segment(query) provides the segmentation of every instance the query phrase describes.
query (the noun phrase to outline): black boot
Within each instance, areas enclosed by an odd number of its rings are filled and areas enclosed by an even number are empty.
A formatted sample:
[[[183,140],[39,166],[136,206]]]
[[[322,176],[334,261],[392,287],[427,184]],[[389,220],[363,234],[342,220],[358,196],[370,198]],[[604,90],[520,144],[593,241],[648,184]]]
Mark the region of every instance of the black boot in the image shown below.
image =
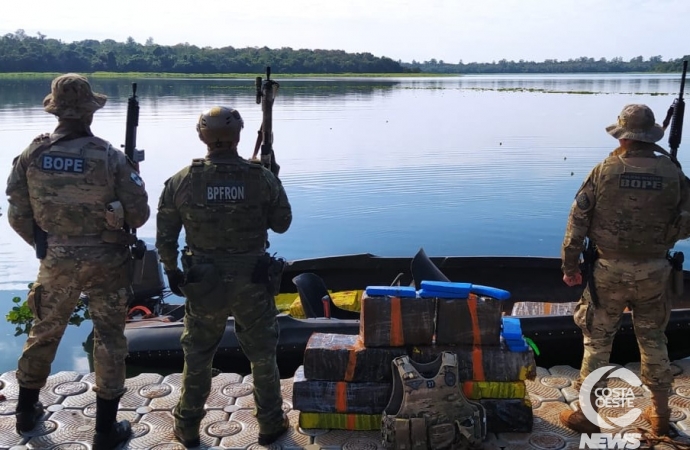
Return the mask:
[[[40,392],[40,389],[31,389],[20,387],[19,392],[18,401],[16,409],[16,430],[18,434],[25,432],[29,432],[34,429],[38,421],[42,416],[44,412],[43,404],[38,401]]]
[[[267,446],[273,443],[289,430],[290,424],[288,417],[285,415],[283,415],[283,420],[279,429],[272,433],[262,434],[264,433],[259,433],[258,438],[258,443],[263,446]]]
[[[184,429],[175,425],[173,430],[175,438],[187,448],[196,448],[200,446],[200,438],[197,430],[197,433],[185,431]]]
[[[116,421],[120,397],[109,401],[97,396],[96,425],[96,432],[93,439],[92,450],[112,450],[116,448],[131,436],[131,426],[128,420],[117,422]]]

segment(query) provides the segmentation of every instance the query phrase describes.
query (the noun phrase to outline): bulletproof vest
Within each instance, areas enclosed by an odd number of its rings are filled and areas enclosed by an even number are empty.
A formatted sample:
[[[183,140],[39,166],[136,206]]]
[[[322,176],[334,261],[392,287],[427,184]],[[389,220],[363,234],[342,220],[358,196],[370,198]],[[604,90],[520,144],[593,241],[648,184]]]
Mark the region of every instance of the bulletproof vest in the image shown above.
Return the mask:
[[[97,137],[92,136],[63,141],[59,141],[37,155],[27,169],[28,188],[35,219],[38,225],[50,235],[76,236],[97,235],[106,229],[105,216],[106,205],[116,199],[113,170],[109,165],[109,143]]]
[[[596,205],[590,229],[590,236],[602,251],[610,251],[634,255],[639,254],[662,253],[672,247],[673,243],[668,241],[668,228],[677,218],[680,199],[680,180],[677,167],[667,157],[638,157],[624,158],[618,155],[612,155],[603,162],[599,179],[595,180]],[[651,160],[652,164],[648,167],[635,166],[642,160]]]
[[[444,351],[434,362],[424,364],[413,362],[407,355],[396,358],[392,363],[394,383],[391,398],[383,414],[382,423],[383,442],[386,448],[400,450],[452,450],[481,448],[481,443],[486,436],[486,412],[481,404],[467,400],[463,394],[461,381],[458,376],[457,354]]]
[[[195,251],[210,251],[221,250],[233,253],[250,253],[264,250],[267,239],[268,219],[265,207],[270,202],[270,189],[263,175],[261,166],[238,159],[220,163],[202,159],[195,159],[190,168],[191,201],[181,204],[180,209],[186,234],[187,244]]]

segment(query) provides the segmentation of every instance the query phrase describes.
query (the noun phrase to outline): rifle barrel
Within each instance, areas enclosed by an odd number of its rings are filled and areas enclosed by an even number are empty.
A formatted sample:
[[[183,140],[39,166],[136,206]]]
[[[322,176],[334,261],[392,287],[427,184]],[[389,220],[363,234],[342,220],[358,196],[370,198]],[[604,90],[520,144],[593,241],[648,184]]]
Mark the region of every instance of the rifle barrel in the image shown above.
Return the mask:
[[[688,62],[689,61],[685,60],[683,62],[683,67],[681,81],[680,92],[679,99],[682,101],[683,96],[685,87],[685,82],[687,70]]]

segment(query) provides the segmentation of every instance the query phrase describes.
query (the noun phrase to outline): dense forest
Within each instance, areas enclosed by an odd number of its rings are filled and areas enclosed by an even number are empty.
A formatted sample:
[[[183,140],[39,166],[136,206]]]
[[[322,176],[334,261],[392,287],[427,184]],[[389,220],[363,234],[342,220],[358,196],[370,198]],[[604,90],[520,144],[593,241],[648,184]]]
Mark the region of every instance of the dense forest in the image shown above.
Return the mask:
[[[457,64],[446,63],[442,60],[438,61],[434,59],[423,62],[402,63],[403,67],[410,69],[418,69],[422,72],[429,73],[477,74],[498,73],[613,73],[636,72],[681,72],[683,59],[690,60],[690,54],[681,58],[663,61],[661,56],[653,56],[646,60],[642,55],[626,61],[619,57],[608,60],[604,58],[597,59],[584,57],[563,61],[548,59],[542,62],[524,61],[508,61],[504,59],[497,62],[487,63],[465,63],[461,61]]]
[[[83,72],[88,73],[100,71],[113,72],[137,72],[218,74],[223,73],[261,73],[269,65],[275,73],[401,73],[411,71],[402,67],[400,63],[386,57],[376,57],[369,53],[348,53],[336,50],[294,50],[290,48],[270,49],[266,47],[237,49],[230,46],[221,48],[199,47],[187,43],[170,46],[156,45],[150,37],[144,45],[129,38],[123,44],[112,40],[86,40],[70,43],[48,38],[40,33],[38,37],[29,36],[19,30],[0,37],[0,72]]]
[[[328,50],[249,48],[240,49],[229,46],[221,48],[199,47],[188,43],[166,46],[156,44],[151,37],[142,45],[130,37],[126,42],[87,40],[69,43],[50,38],[39,32],[37,36],[29,36],[21,29],[0,37],[0,73],[19,72],[141,72],[199,74],[245,73],[261,73],[267,65],[276,73],[329,74],[356,73],[428,73],[461,74],[494,73],[563,73],[586,72],[676,72],[681,70],[682,58],[665,61],[658,55],[646,59],[640,56],[624,62],[622,58],[605,59],[581,58],[564,61],[546,60],[542,62],[502,60],[490,63],[450,63],[433,59],[423,62],[412,61],[408,63],[366,53],[350,53],[340,50]]]

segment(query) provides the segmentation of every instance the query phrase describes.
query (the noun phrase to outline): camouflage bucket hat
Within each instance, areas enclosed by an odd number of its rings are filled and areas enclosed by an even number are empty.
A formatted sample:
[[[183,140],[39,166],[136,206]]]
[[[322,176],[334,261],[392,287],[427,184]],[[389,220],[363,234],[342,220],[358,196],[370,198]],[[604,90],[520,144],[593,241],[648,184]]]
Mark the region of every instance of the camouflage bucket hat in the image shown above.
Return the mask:
[[[56,78],[52,81],[51,88],[51,93],[46,96],[43,102],[45,111],[64,119],[79,119],[93,113],[105,105],[107,98],[104,94],[94,93],[87,79],[81,75],[74,73],[69,73]]]
[[[648,106],[641,104],[630,104],[625,106],[621,113],[619,114],[617,123],[606,127],[606,131],[611,135],[617,139],[627,139],[651,143],[654,143],[663,138],[664,130],[661,126],[655,123],[655,117],[652,111]]]

